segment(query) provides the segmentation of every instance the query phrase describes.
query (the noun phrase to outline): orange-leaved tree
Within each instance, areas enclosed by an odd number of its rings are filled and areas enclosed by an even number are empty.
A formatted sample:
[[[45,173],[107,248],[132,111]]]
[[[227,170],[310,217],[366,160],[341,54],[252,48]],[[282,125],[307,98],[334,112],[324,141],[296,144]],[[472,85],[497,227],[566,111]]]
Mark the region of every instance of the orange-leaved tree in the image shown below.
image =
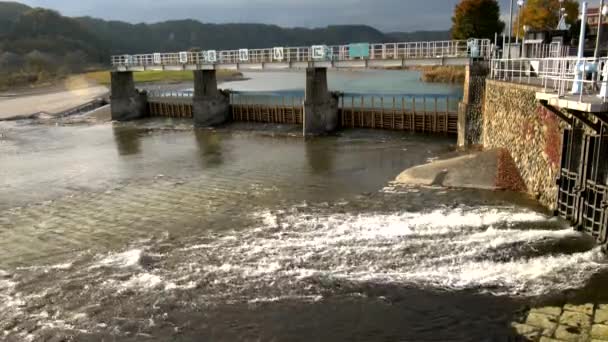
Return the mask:
[[[496,0],[462,0],[456,5],[452,19],[453,24],[451,32],[453,39],[484,38],[493,38],[496,33],[502,33],[505,24],[500,20],[500,8]]]
[[[552,30],[556,29],[560,18],[560,0],[526,0],[526,1],[520,12],[520,27],[513,30],[519,29],[520,34],[523,33],[524,24],[534,30]],[[565,0],[561,6],[564,8],[567,15],[566,22],[571,25],[577,23],[579,12],[579,3],[575,0]]]

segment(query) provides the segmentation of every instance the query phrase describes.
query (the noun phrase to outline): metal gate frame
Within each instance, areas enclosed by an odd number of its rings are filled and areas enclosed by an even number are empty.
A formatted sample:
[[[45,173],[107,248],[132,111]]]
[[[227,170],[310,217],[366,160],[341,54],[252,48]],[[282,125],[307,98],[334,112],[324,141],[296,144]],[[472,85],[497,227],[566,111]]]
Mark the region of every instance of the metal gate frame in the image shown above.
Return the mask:
[[[562,156],[560,174],[557,182],[558,186],[557,214],[562,217],[570,221],[575,227],[579,224],[578,219],[581,208],[581,195],[583,191],[583,177],[581,177],[581,156],[584,132],[581,127],[576,126],[564,130],[562,149]]]
[[[607,232],[608,218],[608,137],[604,126],[602,124],[601,134],[591,135],[586,136],[586,145],[584,159],[584,171],[583,175],[585,180],[584,192],[582,198],[582,210],[580,220],[581,229],[594,237],[602,244],[608,242]]]
[[[608,127],[602,124],[598,134],[586,133],[579,122],[574,120],[572,128],[564,129],[561,168],[558,183],[557,215],[569,220],[577,230],[587,233],[597,239],[598,243],[603,244],[608,243]]]

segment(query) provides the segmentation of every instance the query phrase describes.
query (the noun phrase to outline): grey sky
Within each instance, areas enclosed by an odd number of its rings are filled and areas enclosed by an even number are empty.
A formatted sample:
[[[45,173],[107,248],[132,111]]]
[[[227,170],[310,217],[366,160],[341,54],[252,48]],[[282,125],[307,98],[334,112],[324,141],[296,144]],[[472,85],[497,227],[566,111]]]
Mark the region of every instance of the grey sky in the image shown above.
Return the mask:
[[[155,22],[170,19],[182,19],[189,18],[211,23],[238,22],[250,22],[274,24],[291,27],[296,26],[314,27],[332,24],[367,24],[384,31],[403,31],[448,29],[451,24],[451,16],[454,6],[460,0],[22,0],[29,5],[55,9],[68,16],[81,16],[86,15],[108,19],[136,22]],[[508,16],[507,8],[510,0],[500,0],[503,10],[503,17]],[[591,5],[600,0],[591,0]]]

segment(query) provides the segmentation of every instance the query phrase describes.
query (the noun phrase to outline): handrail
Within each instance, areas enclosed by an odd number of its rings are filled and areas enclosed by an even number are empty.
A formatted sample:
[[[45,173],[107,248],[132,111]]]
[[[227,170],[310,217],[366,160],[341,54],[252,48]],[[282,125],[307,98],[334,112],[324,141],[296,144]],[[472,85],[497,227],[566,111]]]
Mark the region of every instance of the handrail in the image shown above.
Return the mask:
[[[535,85],[543,88],[544,92],[552,92],[559,96],[572,95],[577,95],[578,101],[582,103],[584,95],[596,95],[602,102],[606,102],[606,94],[599,96],[599,90],[604,86],[608,86],[608,75],[603,75],[608,63],[608,58],[578,58],[574,56],[567,57],[543,58],[491,59],[490,64],[491,68],[490,79]]]
[[[234,64],[253,63],[286,62],[337,61],[360,60],[378,60],[421,58],[465,57],[489,59],[492,55],[493,46],[489,39],[470,39],[468,40],[456,40],[417,42],[403,42],[376,44],[364,43],[331,46],[319,45],[304,47],[279,47],[260,49],[245,49],[216,51],[216,50],[126,55],[116,55],[111,57],[112,65],[116,67],[157,66]]]

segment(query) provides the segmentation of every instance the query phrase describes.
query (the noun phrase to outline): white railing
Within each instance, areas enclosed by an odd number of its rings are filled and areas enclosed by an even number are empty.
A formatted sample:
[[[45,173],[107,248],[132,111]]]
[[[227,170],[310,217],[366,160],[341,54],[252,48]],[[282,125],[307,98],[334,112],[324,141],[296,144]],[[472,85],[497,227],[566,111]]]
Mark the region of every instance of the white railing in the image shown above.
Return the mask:
[[[491,60],[491,71],[490,78],[498,80],[535,85],[541,87],[544,92],[552,92],[559,96],[574,95],[578,96],[578,101],[582,103],[584,95],[599,95],[602,83],[607,81],[608,77],[602,77],[602,72],[608,62],[608,58],[592,58],[563,57],[559,58],[541,58],[497,59]],[[602,95],[601,100],[606,103],[606,97]]]
[[[160,53],[112,56],[111,61],[114,67],[178,66],[183,65],[256,63],[285,62],[334,61],[342,61],[362,59],[405,59],[455,57],[469,57],[490,59],[492,52],[492,45],[490,40],[470,39],[468,41],[462,40],[375,44],[356,44],[332,46],[292,47],[284,47],[261,49],[248,49],[217,51],[213,50],[191,52]],[[359,48],[355,54],[355,45]],[[362,45],[364,51],[359,50]]]
[[[524,50],[521,57],[524,58],[555,58],[568,57],[570,50],[570,46],[566,45],[556,44],[531,44],[523,46]]]

